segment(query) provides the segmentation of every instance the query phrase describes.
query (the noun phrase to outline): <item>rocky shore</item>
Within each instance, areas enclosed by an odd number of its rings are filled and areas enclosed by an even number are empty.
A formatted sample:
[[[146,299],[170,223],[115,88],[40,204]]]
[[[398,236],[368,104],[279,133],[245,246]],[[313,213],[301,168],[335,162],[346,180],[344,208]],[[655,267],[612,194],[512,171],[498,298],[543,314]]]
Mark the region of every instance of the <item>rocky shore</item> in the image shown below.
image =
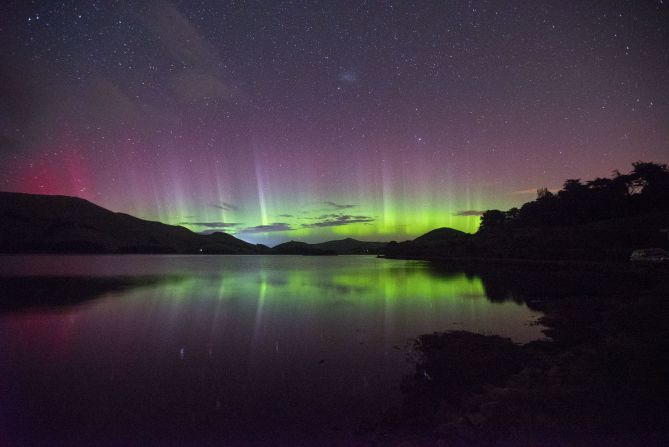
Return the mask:
[[[669,271],[658,269],[641,271],[624,268],[629,276],[617,273],[597,292],[597,287],[583,289],[588,293],[574,294],[576,287],[565,282],[564,293],[550,296],[530,286],[524,299],[546,314],[540,321],[548,338],[519,346],[507,339],[464,332],[448,332],[423,335],[414,342],[417,359],[415,373],[406,378],[402,386],[406,396],[403,408],[388,413],[375,429],[374,443],[380,445],[425,446],[511,446],[522,445],[545,446],[641,446],[669,445],[669,429]],[[587,278],[587,271],[573,272],[580,279]],[[592,276],[599,284],[601,271]]]

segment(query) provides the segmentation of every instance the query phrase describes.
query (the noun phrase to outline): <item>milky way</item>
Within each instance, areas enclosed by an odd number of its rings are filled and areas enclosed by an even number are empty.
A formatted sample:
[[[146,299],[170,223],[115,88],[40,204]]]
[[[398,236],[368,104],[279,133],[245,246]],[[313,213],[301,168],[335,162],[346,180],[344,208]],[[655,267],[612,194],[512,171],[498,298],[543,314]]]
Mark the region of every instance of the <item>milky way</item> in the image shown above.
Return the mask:
[[[441,225],[475,232],[481,210],[516,206],[532,198],[537,187],[559,188],[565,179],[608,176],[613,169],[627,170],[634,160],[669,162],[669,6],[661,1],[523,1],[358,2],[124,1],[5,1],[0,14],[0,189],[14,191],[81,196],[110,209],[203,231],[223,230],[249,241],[271,243],[294,239],[313,241],[351,236],[371,240],[404,240]]]

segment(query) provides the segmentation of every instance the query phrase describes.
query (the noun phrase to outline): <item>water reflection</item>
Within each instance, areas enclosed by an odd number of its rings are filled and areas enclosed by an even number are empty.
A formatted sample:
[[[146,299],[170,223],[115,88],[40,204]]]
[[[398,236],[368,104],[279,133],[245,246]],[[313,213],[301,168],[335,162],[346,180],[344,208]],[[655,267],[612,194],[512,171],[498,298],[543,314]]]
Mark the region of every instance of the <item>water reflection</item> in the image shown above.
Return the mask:
[[[12,311],[40,307],[44,310],[61,310],[68,306],[83,303],[103,297],[110,293],[119,293],[140,287],[148,287],[162,283],[179,281],[179,277],[151,276],[141,276],[99,277],[88,277],[38,276],[0,276],[0,311]]]
[[[122,445],[139,436],[144,444],[167,445],[187,435],[190,444],[218,440],[266,445],[307,439],[312,443],[353,438],[359,420],[399,401],[398,383],[411,367],[406,361],[406,341],[422,333],[452,329],[504,335],[521,342],[541,337],[540,327],[528,324],[540,314],[515,301],[490,302],[480,275],[436,271],[424,263],[359,257],[250,257],[108,256],[104,257],[14,257],[3,265],[1,283],[17,276],[36,275],[50,277],[51,287],[33,287],[33,294],[55,297],[53,284],[67,277],[67,296],[80,285],[85,302],[72,306],[30,308],[0,315],[0,363],[9,366],[0,372],[0,408],[13,408],[11,414],[0,413],[2,425],[16,427],[14,436],[31,436],[31,442],[44,445],[100,443]],[[118,278],[153,278],[134,282],[126,280],[119,289]],[[0,297],[7,301],[20,296],[5,290]]]
[[[510,301],[520,304],[526,304],[531,308],[540,309],[550,300],[576,296],[605,296],[626,291],[632,291],[651,286],[652,279],[641,271],[634,271],[623,265],[616,271],[610,266],[603,266],[598,269],[596,265],[591,265],[587,268],[575,266],[571,264],[554,264],[528,263],[516,264],[508,263],[490,264],[473,262],[467,263],[461,262],[455,265],[439,264],[430,264],[429,268],[435,276],[446,276],[462,272],[468,277],[480,279],[487,300],[500,303]]]

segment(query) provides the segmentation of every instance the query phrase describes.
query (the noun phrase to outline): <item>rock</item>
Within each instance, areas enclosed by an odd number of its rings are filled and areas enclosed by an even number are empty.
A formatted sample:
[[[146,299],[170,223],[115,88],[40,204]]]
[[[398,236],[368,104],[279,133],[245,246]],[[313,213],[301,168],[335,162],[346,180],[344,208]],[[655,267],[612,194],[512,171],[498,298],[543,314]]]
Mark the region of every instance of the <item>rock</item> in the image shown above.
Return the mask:
[[[490,393],[493,397],[498,398],[502,398],[506,397],[510,395],[510,391],[509,388],[501,388],[497,387],[499,388],[494,388]]]
[[[559,387],[562,383],[562,370],[557,366],[552,366],[547,373],[547,381],[550,387],[554,388],[555,387]]]
[[[475,426],[479,426],[483,424],[485,422],[486,418],[483,414],[476,412],[478,413],[472,413],[467,416],[467,421],[468,419],[469,423]]]
[[[487,383],[483,385],[482,384],[482,389],[484,393],[489,393],[496,388],[492,385],[488,383]]]
[[[441,435],[447,435],[454,432],[455,429],[456,431],[457,426],[457,422],[446,422],[448,423],[443,423],[437,426],[433,431],[434,434]]]
[[[463,405],[466,410],[472,411],[478,409],[480,405],[486,401],[486,397],[481,394],[474,394],[469,396],[464,400]]]
[[[547,376],[552,379],[559,378],[561,375],[561,371],[559,367],[557,366],[552,366],[549,371],[548,370]]]
[[[460,422],[461,417],[460,411],[457,406],[452,405],[448,402],[446,400],[442,400],[437,411],[435,416],[437,420],[442,421],[445,425],[456,424]]]
[[[498,401],[491,401],[481,404],[480,408],[480,412],[487,417],[491,417],[492,415],[496,413],[500,405]]]
[[[569,362],[573,360],[575,356],[572,352],[568,351],[566,351],[561,353],[557,356],[557,360],[564,363],[565,362]]]

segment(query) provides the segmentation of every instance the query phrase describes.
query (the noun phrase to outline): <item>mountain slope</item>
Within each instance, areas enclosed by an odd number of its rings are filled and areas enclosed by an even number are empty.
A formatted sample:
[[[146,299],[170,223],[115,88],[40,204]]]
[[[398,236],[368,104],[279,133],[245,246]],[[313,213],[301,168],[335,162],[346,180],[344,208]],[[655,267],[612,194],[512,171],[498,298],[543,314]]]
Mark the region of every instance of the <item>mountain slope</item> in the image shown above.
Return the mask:
[[[431,243],[448,242],[466,237],[468,234],[461,231],[446,227],[436,229],[432,230],[425,234],[414,239],[413,242],[420,244]]]
[[[113,212],[80,198],[65,196],[57,196],[4,192],[0,192],[0,252],[9,253],[34,252],[43,253],[213,253],[250,254],[265,251],[258,247],[223,233],[216,233],[209,235],[199,235],[185,228],[137,218],[126,214]]]
[[[276,254],[320,255],[347,255],[370,254],[379,254],[387,243],[383,242],[369,242],[361,241],[351,238],[348,238],[340,240],[336,240],[312,244],[296,241],[292,241],[280,244],[271,249],[271,253]]]
[[[271,254],[288,255],[336,255],[337,253],[331,250],[325,250],[317,248],[314,245],[303,242],[295,241],[288,241],[290,242],[283,243],[276,246],[271,249]]]
[[[362,241],[351,238],[345,238],[347,239],[329,241],[315,244],[311,244],[311,246],[322,250],[328,250],[333,251],[339,254],[378,254],[386,246],[387,242],[370,242]]]
[[[658,247],[667,248],[669,243],[666,234],[669,218],[669,212],[658,212],[629,217],[615,218],[580,224],[555,226],[508,228],[480,231],[475,234],[443,241],[417,243],[418,240],[389,244],[384,250],[384,256],[394,258],[441,259],[471,258],[482,259],[514,259],[627,262],[633,249]]]

